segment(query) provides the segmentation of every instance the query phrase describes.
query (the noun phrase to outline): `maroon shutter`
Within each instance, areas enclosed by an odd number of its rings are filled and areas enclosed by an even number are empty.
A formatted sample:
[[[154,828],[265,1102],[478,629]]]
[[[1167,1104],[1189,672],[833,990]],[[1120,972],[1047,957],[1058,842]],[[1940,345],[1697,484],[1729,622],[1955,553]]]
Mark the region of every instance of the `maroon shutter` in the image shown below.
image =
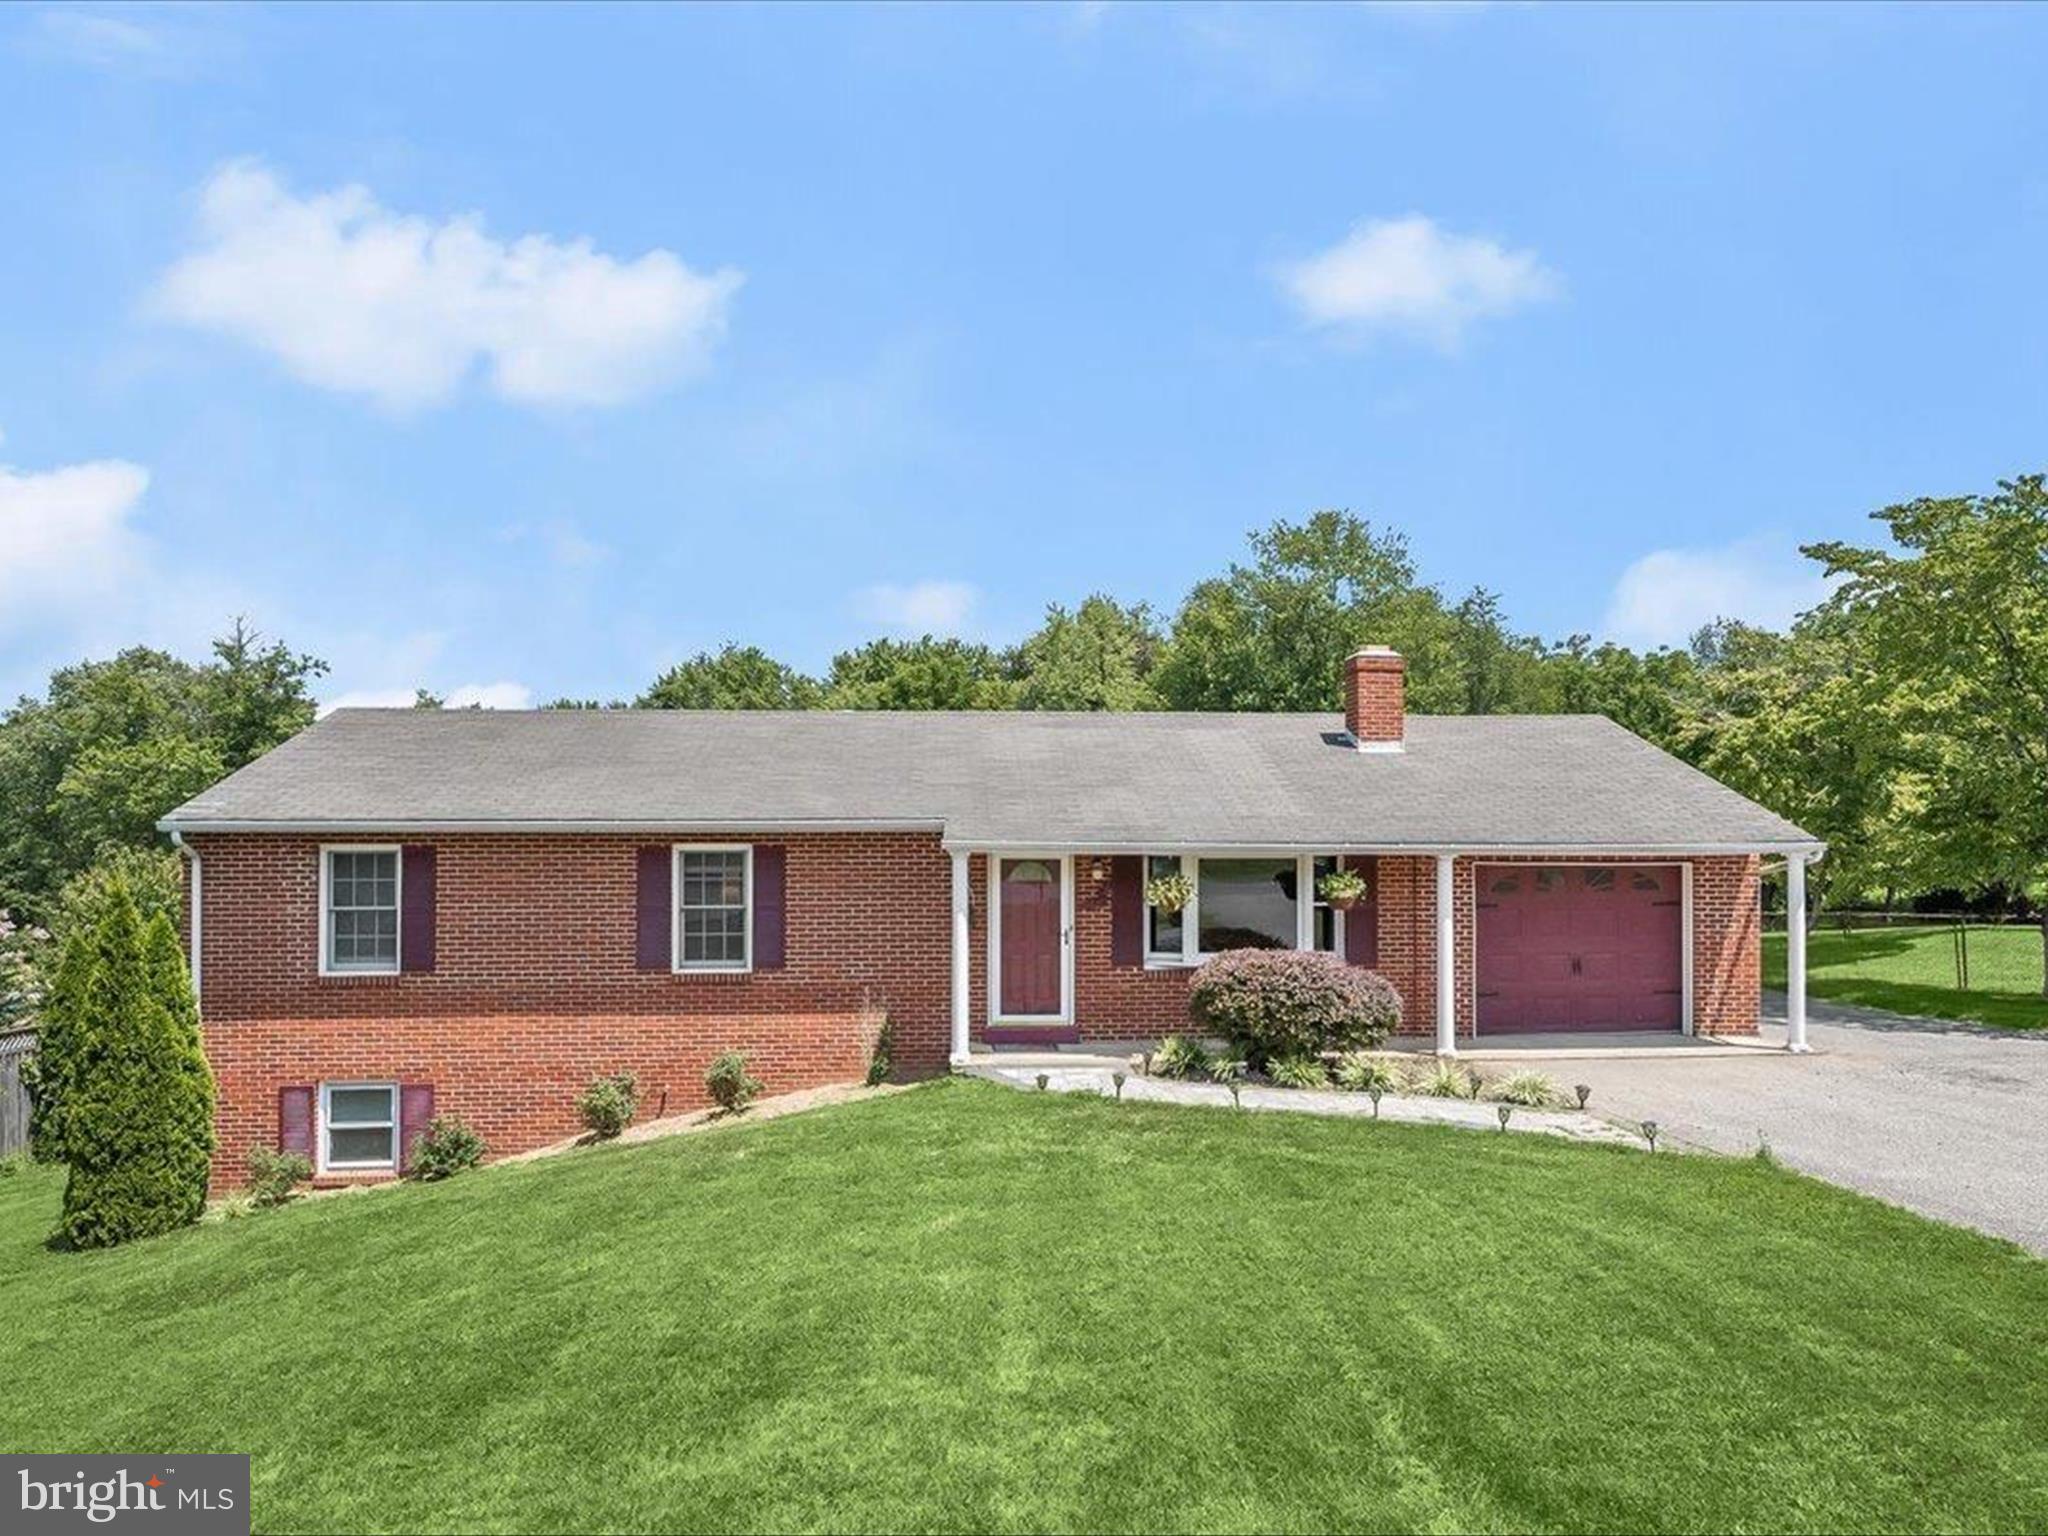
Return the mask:
[[[426,845],[405,845],[402,850],[400,945],[401,971],[408,973],[432,973],[436,962],[436,849]]]
[[[753,850],[752,953],[754,968],[761,970],[781,970],[785,965],[786,849],[780,845],[756,845]]]
[[[312,1159],[314,1151],[313,1139],[315,1088],[311,1086],[285,1086],[278,1089],[278,1145],[280,1152],[298,1153]]]
[[[1377,859],[1352,856],[1344,860],[1346,867],[1364,872],[1368,883],[1368,892],[1364,899],[1344,914],[1344,941],[1345,959],[1351,965],[1369,968],[1376,967],[1378,958],[1377,923],[1380,893]]]
[[[1118,967],[1140,967],[1144,959],[1144,932],[1146,913],[1144,901],[1143,858],[1137,855],[1119,855],[1111,859],[1112,965]]]
[[[434,1118],[434,1089],[432,1084],[407,1083],[400,1086],[399,1127],[401,1152],[400,1171],[410,1170],[416,1144]]]
[[[667,971],[672,969],[673,920],[672,909],[672,851],[666,846],[640,847],[637,854],[636,932],[636,967],[644,971]]]

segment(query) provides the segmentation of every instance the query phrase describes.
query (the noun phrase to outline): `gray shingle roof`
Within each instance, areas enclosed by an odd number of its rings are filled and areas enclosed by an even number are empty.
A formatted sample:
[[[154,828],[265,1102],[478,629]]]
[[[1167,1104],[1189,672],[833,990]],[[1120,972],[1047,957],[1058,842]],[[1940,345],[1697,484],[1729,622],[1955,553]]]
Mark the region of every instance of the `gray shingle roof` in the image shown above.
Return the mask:
[[[1349,746],[1336,715],[1157,713],[1153,714],[343,710],[177,808],[163,824],[184,831],[233,828],[395,832],[477,825],[768,829],[884,823],[934,826],[953,844],[1131,849],[1163,845],[1345,848],[1564,847],[1665,850],[1812,846],[1809,834],[1599,716],[1409,717],[1407,749],[1399,754],[1360,753]]]

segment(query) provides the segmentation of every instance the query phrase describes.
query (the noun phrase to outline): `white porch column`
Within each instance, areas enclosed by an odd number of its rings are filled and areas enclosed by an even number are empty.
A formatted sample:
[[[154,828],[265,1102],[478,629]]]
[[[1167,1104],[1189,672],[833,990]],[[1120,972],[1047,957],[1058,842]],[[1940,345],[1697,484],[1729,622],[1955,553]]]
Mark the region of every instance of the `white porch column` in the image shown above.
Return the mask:
[[[1806,1024],[1806,908],[1805,885],[1806,855],[1802,853],[1789,854],[1786,861],[1787,971],[1787,1049],[1795,1054],[1809,1051]]]
[[[1441,852],[1437,857],[1436,886],[1436,1045],[1438,1055],[1456,1055],[1456,972],[1454,855]]]
[[[970,865],[968,852],[955,850],[952,854],[951,929],[951,1063],[957,1067],[968,1062],[971,1003]]]

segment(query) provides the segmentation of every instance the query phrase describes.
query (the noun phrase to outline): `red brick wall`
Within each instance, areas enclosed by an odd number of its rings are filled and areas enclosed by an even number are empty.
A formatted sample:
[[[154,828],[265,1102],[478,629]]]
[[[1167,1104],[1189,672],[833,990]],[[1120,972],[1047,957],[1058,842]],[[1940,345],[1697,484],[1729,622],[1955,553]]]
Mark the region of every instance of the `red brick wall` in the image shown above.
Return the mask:
[[[787,968],[747,975],[677,975],[634,968],[635,849],[651,839],[592,836],[475,835],[422,838],[438,847],[437,971],[396,976],[321,977],[318,973],[318,840],[274,835],[214,835],[189,838],[204,859],[203,1008],[206,1045],[219,1086],[218,1186],[242,1183],[249,1147],[275,1143],[278,1087],[346,1078],[433,1082],[437,1112],[466,1119],[499,1155],[575,1134],[574,1097],[594,1075],[626,1069],[639,1074],[648,1112],[679,1111],[705,1103],[702,1075],[714,1054],[740,1048],[772,1092],[861,1077],[870,1051],[872,1003],[886,1006],[894,1022],[897,1059],[911,1070],[942,1070],[948,1053],[949,860],[933,834],[754,836],[738,831],[708,840],[774,842],[787,848]]]
[[[1683,860],[1642,856],[1600,860],[1604,863],[1690,863],[1693,867],[1693,1019],[1698,1033],[1754,1033],[1758,1026],[1760,966],[1757,857],[1749,856],[1706,857]],[[1188,969],[1120,967],[1112,965],[1109,881],[1093,879],[1093,857],[1075,859],[1075,1015],[1079,1039],[1101,1041],[1129,1040],[1187,1029]],[[1379,971],[1393,983],[1404,1001],[1403,1034],[1434,1034],[1436,989],[1435,859],[1434,855],[1379,857]],[[1476,863],[1552,863],[1537,857],[1459,858],[1454,867],[1458,964],[1457,1018],[1461,1039],[1472,1034],[1473,872]],[[985,909],[988,889],[985,859],[976,856],[974,863],[974,1040],[987,1039]]]
[[[350,1078],[434,1083],[437,1111],[466,1119],[502,1154],[575,1134],[574,1097],[594,1075],[626,1069],[640,1075],[649,1113],[703,1104],[702,1074],[714,1054],[737,1047],[774,1092],[861,1076],[871,1045],[873,1006],[885,1006],[895,1022],[897,1063],[908,1072],[943,1070],[949,1050],[950,860],[934,834],[824,834],[752,838],[740,830],[710,840],[777,842],[787,851],[787,969],[741,976],[644,973],[634,967],[635,851],[647,838],[592,836],[473,835],[426,838],[438,848],[437,972],[377,978],[318,975],[318,840],[268,835],[193,836],[205,862],[203,1005],[207,1048],[220,1088],[218,1184],[240,1183],[251,1145],[275,1143],[278,1087]],[[1075,983],[1078,1032],[1086,1040],[1143,1038],[1185,1028],[1188,971],[1114,967],[1107,862],[1075,859]],[[1757,1026],[1759,946],[1756,857],[1693,859],[1694,1026],[1702,1032],[1753,1032]],[[1429,1034],[1434,1020],[1434,858],[1379,859],[1380,968],[1403,994],[1408,1032]],[[987,1037],[988,860],[972,858],[972,1036]],[[1472,859],[1457,861],[1460,1033],[1471,1031]]]

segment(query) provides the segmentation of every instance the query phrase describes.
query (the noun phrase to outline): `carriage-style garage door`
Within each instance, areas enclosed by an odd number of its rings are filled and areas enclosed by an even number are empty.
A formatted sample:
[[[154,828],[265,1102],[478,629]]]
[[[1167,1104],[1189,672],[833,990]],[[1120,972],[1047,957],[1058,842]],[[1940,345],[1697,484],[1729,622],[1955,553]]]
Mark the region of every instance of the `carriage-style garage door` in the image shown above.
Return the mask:
[[[1480,865],[1476,871],[1477,1025],[1479,1035],[1539,1031],[1679,1029],[1682,1019],[1682,873],[1678,865]]]

